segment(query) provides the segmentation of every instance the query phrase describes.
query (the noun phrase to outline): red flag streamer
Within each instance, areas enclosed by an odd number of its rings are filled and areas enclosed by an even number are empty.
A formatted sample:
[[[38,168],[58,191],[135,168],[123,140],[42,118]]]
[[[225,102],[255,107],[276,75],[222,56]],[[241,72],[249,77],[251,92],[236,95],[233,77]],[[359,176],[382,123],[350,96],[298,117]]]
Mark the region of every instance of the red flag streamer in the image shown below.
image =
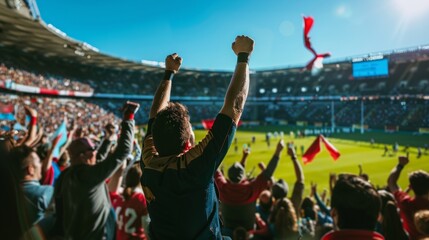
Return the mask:
[[[321,149],[320,145],[320,141],[322,141],[325,147],[328,151],[333,159],[336,160],[340,157],[340,153],[327,139],[322,136],[324,135],[319,135],[307,150],[302,157],[303,163],[307,164],[313,161],[313,160],[320,151]]]
[[[321,135],[322,142],[324,143],[325,147],[329,152],[331,156],[334,160],[337,160],[340,156],[341,155],[339,151],[326,139]]]
[[[302,157],[303,163],[306,164],[312,162],[315,157],[320,151],[320,137],[319,135],[307,150]]]
[[[305,16],[303,17],[304,21],[304,44],[307,49],[314,55],[314,58],[306,65],[305,69],[310,70],[312,69],[314,64],[317,59],[323,60],[323,59],[331,56],[331,54],[329,53],[317,54],[313,47],[312,46],[310,41],[310,37],[308,35],[314,23],[314,20],[312,16],[306,17]]]

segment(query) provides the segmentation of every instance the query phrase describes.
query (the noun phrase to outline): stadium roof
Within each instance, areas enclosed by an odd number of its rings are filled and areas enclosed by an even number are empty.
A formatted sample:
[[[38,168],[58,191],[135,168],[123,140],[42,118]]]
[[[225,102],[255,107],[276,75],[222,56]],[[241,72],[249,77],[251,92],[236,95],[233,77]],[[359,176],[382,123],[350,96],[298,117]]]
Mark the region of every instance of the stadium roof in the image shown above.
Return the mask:
[[[26,53],[33,53],[48,58],[60,58],[66,61],[95,66],[103,68],[123,70],[151,72],[162,71],[163,67],[160,63],[145,61],[141,63],[100,53],[98,49],[84,42],[71,38],[65,33],[51,25],[46,23],[41,19],[34,20],[25,6],[21,1],[14,1],[21,3],[21,6],[10,7],[9,0],[0,0],[0,47],[4,47],[7,49],[19,49]],[[294,72],[300,72],[303,66],[290,66],[275,68],[258,70],[258,72],[267,73]],[[182,69],[182,73],[189,75],[208,73],[212,75],[225,74],[229,75],[233,73],[229,71],[222,71],[195,69]],[[339,65],[347,64],[351,59],[346,62],[344,58],[342,61],[328,61],[325,65],[324,71],[328,71],[333,68]]]
[[[28,53],[35,53],[48,58],[53,57],[65,58],[71,61],[81,62],[82,64],[94,65],[105,68],[136,70],[140,70],[148,72],[153,71],[159,71],[161,67],[147,65],[111,56],[101,53],[95,48],[86,43],[75,40],[69,37],[58,29],[48,23],[48,25],[40,19],[35,20],[31,17],[18,9],[11,9],[4,1],[0,1],[0,46],[7,47],[14,47]]]
[[[19,49],[26,53],[33,53],[48,58],[61,58],[66,61],[75,62],[83,64],[112,69],[149,72],[162,71],[162,65],[148,61],[141,63],[128,60],[100,53],[98,49],[84,42],[73,39],[67,36],[68,35],[50,24],[46,24],[41,18],[34,20],[25,6],[15,7],[10,7],[6,4],[7,0],[0,0],[0,47]],[[233,74],[229,71],[223,71],[192,69],[183,69],[182,73],[189,75],[207,73],[214,75]],[[269,69],[262,71],[286,71],[283,67],[282,69]],[[288,72],[295,71],[299,71],[302,67],[298,68],[288,68]]]

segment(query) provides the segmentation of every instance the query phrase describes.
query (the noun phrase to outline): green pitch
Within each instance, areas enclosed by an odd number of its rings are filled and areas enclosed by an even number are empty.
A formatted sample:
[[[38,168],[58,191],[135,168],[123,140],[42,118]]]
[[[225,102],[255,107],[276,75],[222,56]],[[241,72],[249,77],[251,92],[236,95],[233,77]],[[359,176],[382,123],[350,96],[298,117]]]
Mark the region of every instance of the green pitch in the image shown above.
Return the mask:
[[[314,182],[318,184],[318,192],[328,188],[329,173],[349,173],[358,174],[359,170],[358,165],[361,164],[363,168],[363,172],[368,174],[370,180],[374,185],[382,187],[386,185],[388,176],[391,170],[397,163],[398,156],[405,155],[404,146],[400,146],[397,154],[393,155],[391,151],[392,147],[388,145],[390,153],[386,156],[382,156],[384,151],[384,144],[376,144],[372,146],[367,142],[348,140],[343,139],[329,138],[330,142],[340,151],[341,155],[337,161],[333,160],[323,146],[321,151],[312,162],[306,165],[301,164],[305,173],[306,194],[309,194],[310,182]],[[265,134],[260,132],[239,131],[236,132],[237,144],[237,152],[233,142],[223,163],[226,171],[234,161],[240,161],[244,144],[250,145],[251,150],[246,167],[246,171],[250,173],[255,166],[254,175],[259,174],[261,170],[256,166],[260,162],[264,162],[266,166],[273,154],[280,137],[271,139],[271,144],[270,148],[265,141]],[[409,151],[410,162],[404,169],[399,180],[400,187],[404,189],[408,186],[408,178],[407,174],[412,171],[421,169],[429,172],[429,151],[417,159],[417,148],[410,146]],[[295,176],[292,164],[290,159],[287,155],[287,150],[285,149],[282,155],[278,166],[274,174],[276,179],[281,178],[285,179],[291,188],[295,180]],[[299,159],[301,159],[301,144],[307,149],[314,140],[316,136],[311,136],[304,138],[292,138],[288,135],[284,135],[284,142],[293,142],[297,148],[297,154]],[[195,131],[197,141],[201,140],[205,135],[206,131],[200,130]],[[252,145],[252,136],[256,136],[256,141]],[[380,137],[387,134],[380,133]],[[410,134],[409,138],[414,138]]]

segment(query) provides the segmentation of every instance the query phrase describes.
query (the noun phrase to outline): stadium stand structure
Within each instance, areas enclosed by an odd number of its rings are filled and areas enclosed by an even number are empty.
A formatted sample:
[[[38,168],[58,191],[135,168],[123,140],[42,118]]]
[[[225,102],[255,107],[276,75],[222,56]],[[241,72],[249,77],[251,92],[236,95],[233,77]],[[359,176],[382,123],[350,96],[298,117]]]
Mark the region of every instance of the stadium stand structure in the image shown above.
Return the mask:
[[[252,71],[248,102],[242,120],[247,121],[309,125],[323,127],[364,125],[368,128],[410,130],[429,129],[429,45],[360,56],[365,57],[381,55],[388,60],[389,76],[355,79],[352,73],[352,58],[329,61],[316,76],[303,70],[303,66],[298,66]],[[74,40],[58,29],[35,16],[22,1],[21,7],[12,6],[6,1],[0,0],[0,90],[5,93],[84,98],[88,102],[94,103],[109,111],[117,112],[124,99],[132,99],[139,102],[145,111],[150,105],[152,96],[163,73],[162,63],[152,64],[139,63],[100,53],[98,49],[84,42]],[[186,102],[193,120],[195,122],[215,116],[233,72],[193,69],[183,69],[176,77],[172,100]],[[148,118],[142,115],[137,116],[138,122],[146,122]]]

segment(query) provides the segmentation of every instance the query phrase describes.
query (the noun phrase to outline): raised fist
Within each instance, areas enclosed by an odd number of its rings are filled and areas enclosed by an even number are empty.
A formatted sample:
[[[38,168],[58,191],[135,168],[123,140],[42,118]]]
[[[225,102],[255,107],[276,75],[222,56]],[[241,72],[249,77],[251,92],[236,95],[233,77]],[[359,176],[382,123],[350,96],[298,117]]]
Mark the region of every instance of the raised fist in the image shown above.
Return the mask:
[[[283,150],[285,147],[285,145],[284,140],[279,140],[279,141],[276,147],[276,153],[280,155],[280,154]]]
[[[24,106],[25,111],[26,115],[28,115],[32,117],[37,117],[37,111],[34,109],[28,106]]]
[[[165,69],[168,70],[172,71],[175,73],[177,73],[178,72],[180,68],[182,63],[182,59],[177,53],[173,53],[173,54],[167,56],[165,62]]]
[[[124,105],[122,109],[123,113],[126,114],[132,114],[136,113],[139,107],[139,104],[134,102],[127,101]]]
[[[250,153],[250,148],[247,148],[243,149],[243,157],[247,157]]]
[[[253,51],[254,46],[254,42],[253,39],[243,35],[239,36],[237,36],[235,40],[232,44],[232,49],[237,56],[239,54],[237,53],[243,52],[251,54]]]
[[[294,146],[292,142],[289,142],[288,145],[287,154],[292,157],[296,156],[296,154]]]
[[[398,161],[399,164],[403,166],[407,165],[409,162],[409,158],[404,156],[399,156]]]

